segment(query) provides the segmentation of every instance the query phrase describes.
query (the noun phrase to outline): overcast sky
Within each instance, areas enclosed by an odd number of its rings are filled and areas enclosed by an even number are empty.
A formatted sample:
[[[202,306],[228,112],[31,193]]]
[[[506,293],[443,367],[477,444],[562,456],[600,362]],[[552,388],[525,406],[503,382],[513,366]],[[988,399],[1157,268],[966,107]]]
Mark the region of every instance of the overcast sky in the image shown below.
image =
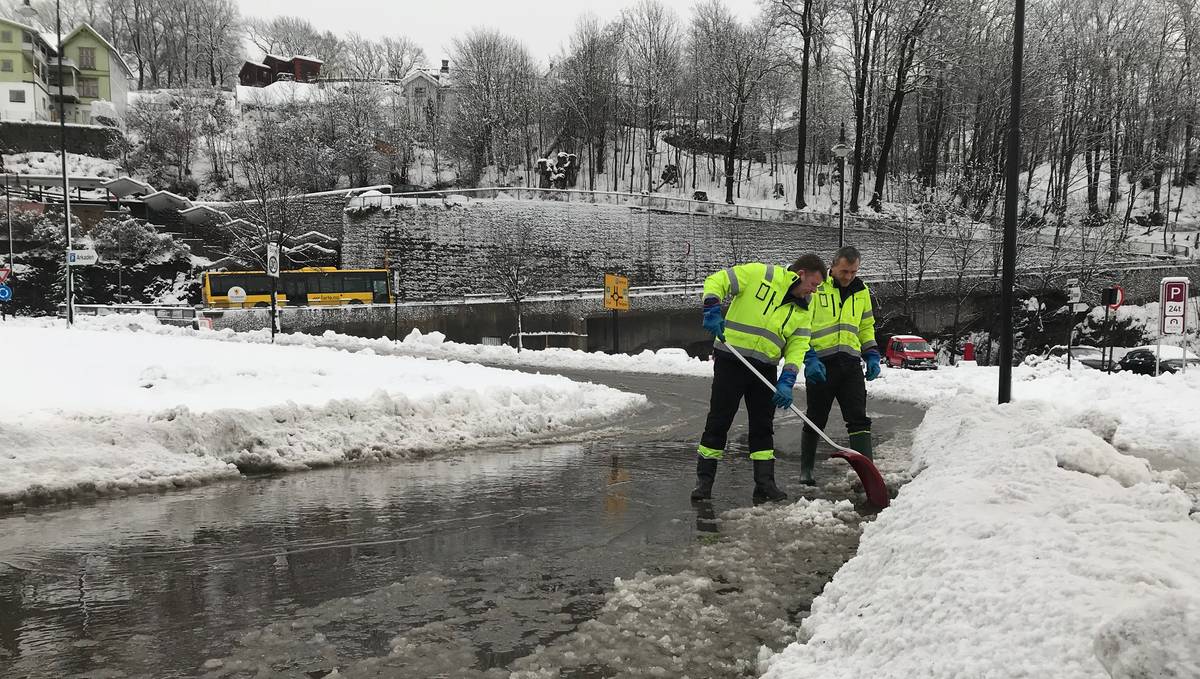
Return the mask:
[[[292,0],[238,0],[243,16],[270,17],[281,14],[290,14],[306,18],[317,27],[341,35],[354,32],[373,38],[394,34],[408,35],[422,45],[431,64],[447,56],[452,39],[475,27],[489,27],[520,38],[529,48],[533,56],[542,61],[555,54],[573,29],[577,16],[589,11],[604,20],[615,18],[622,8],[635,4],[636,0],[337,0],[318,3],[297,3]],[[749,18],[757,13],[758,0],[725,0],[726,5],[740,17]],[[695,0],[660,0],[677,11],[683,22],[687,20]]]

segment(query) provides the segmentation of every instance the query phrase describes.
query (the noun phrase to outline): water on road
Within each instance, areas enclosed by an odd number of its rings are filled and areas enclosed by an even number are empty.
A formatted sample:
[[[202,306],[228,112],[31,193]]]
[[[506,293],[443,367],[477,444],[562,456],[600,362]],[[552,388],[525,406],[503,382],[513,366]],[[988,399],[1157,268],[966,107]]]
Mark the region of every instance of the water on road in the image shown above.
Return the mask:
[[[527,445],[468,451],[427,461],[357,466],[239,480],[187,491],[89,501],[0,515],[0,677],[323,677],[337,670],[337,677],[649,676],[666,667],[667,676],[743,676],[751,673],[758,645],[779,646],[791,639],[812,598],[855,549],[864,509],[843,502],[750,510],[751,466],[745,455],[745,416],[734,427],[730,457],[721,465],[712,508],[690,506],[695,444],[706,411],[708,380],[592,373],[567,375],[649,395],[649,407],[588,432]],[[871,408],[884,461],[907,452],[906,437],[921,417],[915,408],[875,401]],[[844,464],[822,462],[808,498],[861,500],[847,482]],[[780,484],[797,496],[796,469],[785,452],[797,450],[800,428],[782,416],[777,424]],[[726,625],[733,637],[712,641]]]

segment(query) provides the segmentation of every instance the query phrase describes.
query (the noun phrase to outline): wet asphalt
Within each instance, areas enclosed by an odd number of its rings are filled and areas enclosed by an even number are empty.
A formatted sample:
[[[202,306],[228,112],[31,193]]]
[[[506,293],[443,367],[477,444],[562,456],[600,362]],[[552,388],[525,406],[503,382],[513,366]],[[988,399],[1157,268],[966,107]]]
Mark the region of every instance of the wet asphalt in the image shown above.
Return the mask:
[[[711,544],[720,511],[751,505],[751,464],[745,456],[745,417],[740,414],[731,433],[730,451],[718,474],[712,510],[697,511],[687,499],[694,480],[694,452],[707,407],[709,380],[696,378],[567,371],[566,376],[648,395],[647,407],[587,430],[521,446],[466,451],[423,461],[355,466],[242,479],[185,491],[76,502],[0,515],[0,677],[323,677],[335,668],[385,656],[403,658],[409,670],[369,676],[507,676],[506,668],[596,616],[616,578],[679,570],[700,543]],[[919,423],[922,411],[907,405],[871,400],[878,449],[905,448],[903,441]],[[777,419],[778,478],[785,489],[797,496],[795,453],[801,428],[788,415]],[[802,575],[817,581],[808,601],[856,549],[857,538],[844,541]],[[841,484],[832,483],[805,496],[863,500]],[[818,482],[846,477],[844,464],[819,462]],[[636,672],[595,667],[569,676],[637,676]],[[829,433],[845,438],[840,423]]]

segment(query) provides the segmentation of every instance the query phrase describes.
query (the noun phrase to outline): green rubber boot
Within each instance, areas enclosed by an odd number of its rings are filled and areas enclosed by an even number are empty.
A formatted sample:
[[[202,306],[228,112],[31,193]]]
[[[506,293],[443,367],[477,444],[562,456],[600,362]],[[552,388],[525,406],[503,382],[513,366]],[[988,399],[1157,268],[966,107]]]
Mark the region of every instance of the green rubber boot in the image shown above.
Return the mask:
[[[873,460],[872,440],[870,430],[863,432],[857,432],[849,435],[849,439],[850,447],[856,451],[862,454],[869,459]]]
[[[813,475],[818,438],[816,432],[810,430],[806,427],[802,433],[800,451],[800,478],[799,482],[803,485],[816,486]]]

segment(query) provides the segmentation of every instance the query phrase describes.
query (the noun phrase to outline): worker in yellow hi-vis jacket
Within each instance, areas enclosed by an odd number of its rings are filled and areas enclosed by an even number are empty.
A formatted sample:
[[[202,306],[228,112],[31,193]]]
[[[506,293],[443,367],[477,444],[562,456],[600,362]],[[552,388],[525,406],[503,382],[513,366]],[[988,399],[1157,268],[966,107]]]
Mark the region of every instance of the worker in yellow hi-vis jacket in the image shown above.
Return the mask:
[[[748,410],[750,455],[754,468],[754,503],[786,500],[788,495],[778,488],[774,479],[773,419],[775,407],[785,408],[791,406],[793,386],[809,348],[810,326],[809,297],[825,277],[825,264],[816,254],[805,254],[788,267],[759,263],[745,263],[715,272],[704,281],[704,327],[717,338],[713,358],[714,373],[708,417],[698,450],[697,471],[698,483],[691,495],[693,501],[709,500],[719,461],[723,455],[729,429],[743,398]],[[774,395],[727,350],[726,342],[749,360],[756,370],[777,385]],[[727,313],[722,313],[722,300],[731,299]],[[781,357],[785,365],[777,379],[777,370]]]
[[[837,401],[848,431],[850,447],[872,459],[871,420],[866,412],[866,381],[874,380],[880,373],[880,355],[874,333],[875,318],[869,289],[858,276],[861,260],[861,253],[851,245],[836,251],[829,275],[814,293],[810,305],[812,316],[812,333],[808,356],[820,359],[805,368],[807,417],[822,430],[826,425],[833,402]],[[812,485],[818,434],[806,424],[801,439],[801,484]]]

